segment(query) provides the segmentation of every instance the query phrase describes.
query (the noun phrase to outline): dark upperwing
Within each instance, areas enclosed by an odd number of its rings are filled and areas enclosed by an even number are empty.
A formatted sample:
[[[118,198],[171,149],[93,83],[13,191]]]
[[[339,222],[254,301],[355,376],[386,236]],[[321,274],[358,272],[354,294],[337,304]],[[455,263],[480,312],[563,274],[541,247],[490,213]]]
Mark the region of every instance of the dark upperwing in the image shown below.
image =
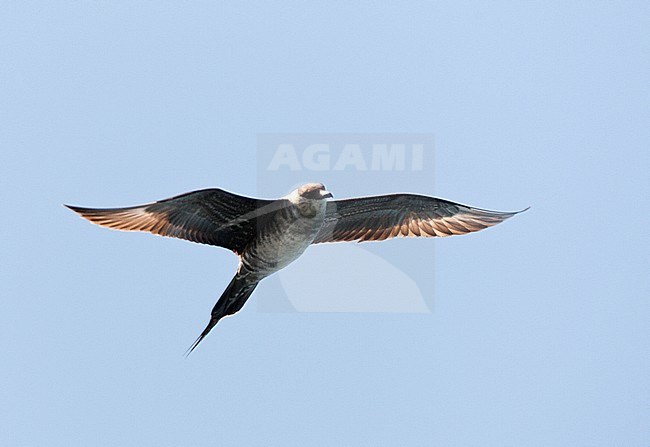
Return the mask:
[[[163,236],[184,239],[189,241],[223,247],[239,254],[255,236],[259,227],[263,224],[270,214],[286,204],[285,200],[269,200],[245,197],[219,189],[206,189],[191,192],[153,203],[133,207],[100,209],[66,206],[88,220],[99,225],[119,230],[148,232]]]
[[[499,223],[525,210],[514,212],[499,212],[480,209],[432,197],[412,194],[394,194],[338,200],[328,202],[327,212],[324,224],[313,243],[352,241],[378,241],[396,237],[441,237],[464,234],[481,230]]]

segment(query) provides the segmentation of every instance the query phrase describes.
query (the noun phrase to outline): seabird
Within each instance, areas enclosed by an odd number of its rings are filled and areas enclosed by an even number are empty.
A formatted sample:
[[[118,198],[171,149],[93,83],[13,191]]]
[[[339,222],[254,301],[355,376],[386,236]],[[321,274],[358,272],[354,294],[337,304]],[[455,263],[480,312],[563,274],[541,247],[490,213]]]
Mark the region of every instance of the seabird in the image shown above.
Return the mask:
[[[209,323],[186,353],[191,353],[221,319],[239,311],[262,279],[283,268],[295,260],[312,244],[347,241],[379,241],[396,237],[444,237],[475,232],[497,224],[521,212],[499,212],[480,209],[429,196],[410,194],[397,194],[363,197],[340,200],[326,200],[333,197],[321,183],[310,183],[301,186],[284,197],[274,200],[245,197],[220,189],[207,189],[190,192],[157,202],[133,207],[101,209],[66,206],[91,222],[102,226],[125,231],[139,231],[227,248],[238,256],[239,264],[235,275],[212,310]]]

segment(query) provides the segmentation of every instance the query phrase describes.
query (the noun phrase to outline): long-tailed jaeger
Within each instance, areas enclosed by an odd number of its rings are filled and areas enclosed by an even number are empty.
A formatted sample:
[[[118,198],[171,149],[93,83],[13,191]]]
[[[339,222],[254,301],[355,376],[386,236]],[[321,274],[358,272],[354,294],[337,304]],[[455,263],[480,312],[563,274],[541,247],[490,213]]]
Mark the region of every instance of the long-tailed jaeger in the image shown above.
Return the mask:
[[[411,194],[396,194],[335,200],[325,200],[333,197],[321,183],[310,183],[299,187],[286,196],[275,200],[249,198],[218,189],[199,190],[149,204],[123,208],[98,209],[66,206],[88,220],[99,225],[124,231],[139,231],[227,248],[238,256],[239,264],[235,275],[213,308],[209,323],[187,352],[192,352],[222,317],[234,314],[240,310],[261,280],[296,260],[310,244],[347,241],[379,241],[396,237],[443,237],[474,232],[497,224],[520,212],[499,212],[479,209],[433,197]]]

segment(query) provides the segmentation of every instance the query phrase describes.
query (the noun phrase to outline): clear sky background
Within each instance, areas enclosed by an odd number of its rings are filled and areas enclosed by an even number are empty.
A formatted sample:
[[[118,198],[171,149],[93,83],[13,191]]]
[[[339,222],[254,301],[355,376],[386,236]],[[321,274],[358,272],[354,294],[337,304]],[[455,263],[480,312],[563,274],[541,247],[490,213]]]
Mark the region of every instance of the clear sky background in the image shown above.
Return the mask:
[[[306,6],[303,2],[258,4],[202,2],[5,2],[0,6],[0,334],[1,353],[0,444],[4,446],[415,445],[466,446],[648,446],[650,442],[650,286],[649,282],[650,166],[650,8],[647,2],[575,2],[558,2],[334,3]],[[236,258],[225,250],[140,234],[113,232],[85,223],[60,205],[113,206],[137,204],[204,187],[220,187],[247,195],[259,195],[257,148],[259,133],[432,133],[435,137],[435,167],[429,162],[430,182],[413,184],[408,173],[385,173],[362,182],[325,172],[305,179],[324,182],[337,197],[414,190],[485,208],[511,210],[531,205],[533,209],[497,227],[469,236],[433,240],[393,241],[367,248],[415,280],[421,293],[436,302],[430,313],[325,313],[260,311],[259,302],[282,290],[276,277],[261,285],[241,313],[223,322],[188,360],[181,356],[206,323],[210,310],[235,270]],[[358,272],[353,266],[329,279],[332,284],[356,284]],[[267,189],[266,197],[284,195],[294,179]]]

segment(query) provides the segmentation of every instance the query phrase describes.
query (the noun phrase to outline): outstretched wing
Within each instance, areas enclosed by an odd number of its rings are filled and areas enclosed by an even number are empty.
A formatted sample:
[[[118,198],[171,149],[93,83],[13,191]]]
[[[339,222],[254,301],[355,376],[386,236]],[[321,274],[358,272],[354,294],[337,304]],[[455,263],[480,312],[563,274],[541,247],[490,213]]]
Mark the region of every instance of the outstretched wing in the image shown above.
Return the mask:
[[[313,243],[349,241],[377,241],[395,237],[442,237],[470,233],[495,225],[518,213],[519,212],[499,212],[480,209],[432,197],[410,194],[393,194],[340,200],[328,202],[327,212],[324,224]]]
[[[281,205],[281,201],[275,201],[251,198],[237,195],[220,189],[206,189],[187,193],[153,203],[124,208],[98,209],[66,206],[91,222],[102,226],[125,231],[142,231],[164,236],[183,239],[194,242],[225,247],[237,253],[241,252],[249,241],[254,238],[258,227],[268,214]]]

